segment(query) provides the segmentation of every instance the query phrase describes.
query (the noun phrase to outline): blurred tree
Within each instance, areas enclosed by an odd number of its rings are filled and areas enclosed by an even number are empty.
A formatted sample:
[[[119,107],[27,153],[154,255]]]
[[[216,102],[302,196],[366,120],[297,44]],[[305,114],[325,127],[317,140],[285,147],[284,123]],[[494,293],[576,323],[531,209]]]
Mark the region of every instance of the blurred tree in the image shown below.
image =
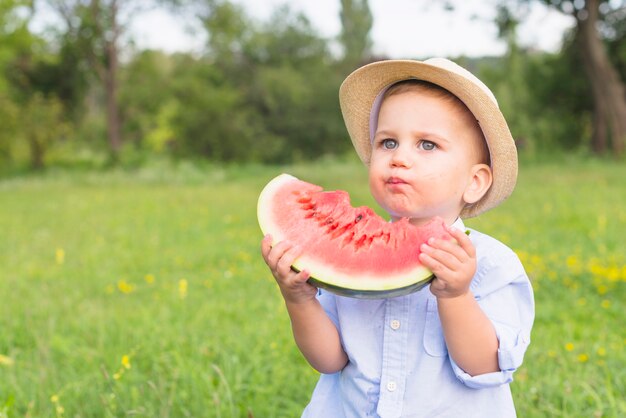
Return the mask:
[[[10,88],[10,84],[7,79],[9,72],[7,66],[13,63],[19,53],[29,48],[33,37],[28,28],[28,24],[32,10],[30,7],[30,1],[24,0],[2,0],[0,3],[0,94],[7,94]]]
[[[178,4],[181,0],[44,0],[59,14],[65,24],[65,32],[61,34],[61,55],[65,58],[63,70],[70,75],[69,79],[80,83],[86,73],[95,74],[104,94],[104,105],[106,117],[107,136],[112,158],[116,160],[119,156],[123,142],[120,103],[120,82],[119,78],[120,66],[119,58],[121,47],[120,42],[133,18],[142,11],[161,5],[169,6]],[[76,100],[76,94],[71,98]]]
[[[173,78],[177,63],[178,57],[168,55],[162,52],[146,50],[138,53],[120,70],[120,82],[122,86],[119,97],[122,120],[122,133],[126,142],[134,144],[137,149],[147,148],[151,151],[166,152],[168,143],[173,137],[167,138],[167,132],[172,132],[167,122],[174,106]]]
[[[621,1],[599,0],[579,0],[575,1],[557,0],[539,0],[543,3],[573,17],[576,23],[574,37],[576,41],[581,58],[582,66],[587,76],[592,94],[593,108],[592,150],[597,153],[605,153],[611,150],[614,155],[623,156],[626,149],[626,91],[624,83],[610,57],[603,40],[607,37],[607,21],[613,20],[622,21],[626,18],[624,11],[626,7]],[[504,0],[500,2],[501,7],[511,7],[511,0]],[[515,3],[528,3],[536,0],[519,0]],[[613,21],[613,27],[618,27],[621,23]]]
[[[603,30],[605,34],[605,38],[608,48],[609,54],[618,71],[620,74],[622,80],[626,80],[626,7],[614,10],[605,17]]]
[[[497,95],[500,107],[507,116],[507,120],[518,146],[527,148],[533,145],[530,137],[534,138],[532,131],[531,111],[534,107],[528,86],[527,75],[528,54],[519,47],[517,33],[520,22],[518,17],[511,12],[509,8],[496,5],[496,24],[498,28],[498,37],[506,41],[507,49],[503,57],[501,70],[504,74],[500,77],[503,82],[496,85]],[[527,111],[518,111],[523,108]]]
[[[176,90],[181,104],[183,95],[187,95],[174,120],[177,134],[176,150],[188,149],[212,159],[227,160],[251,160],[269,162],[283,162],[295,159],[314,158],[327,152],[335,153],[345,149],[341,141],[337,145],[337,138],[345,135],[338,107],[337,92],[339,81],[338,73],[327,47],[327,41],[319,37],[305,16],[291,11],[287,5],[277,9],[268,22],[261,24],[250,19],[239,6],[225,0],[208,0],[200,4],[195,3],[195,12],[208,33],[206,54],[202,59],[189,62],[187,70],[180,67]]]
[[[31,168],[38,170],[44,167],[46,154],[52,142],[63,136],[67,128],[67,124],[64,122],[63,113],[63,107],[60,101],[55,97],[44,97],[41,93],[36,93],[29,99],[21,109],[17,120],[23,128],[23,133],[28,143],[30,154]]]
[[[12,158],[23,148],[27,149],[31,167],[37,169],[43,168],[46,154],[51,144],[62,136],[65,126],[62,104],[58,98],[59,91],[57,84],[59,75],[56,56],[50,52],[45,40],[34,35],[28,30],[28,24],[33,15],[33,2],[13,0],[6,0],[0,6],[0,36],[2,40],[0,44],[0,121],[3,128],[0,132],[0,154],[6,159]]]
[[[28,30],[28,20],[17,11],[28,6],[28,2],[23,0],[2,0],[0,4],[0,127],[0,161],[11,159],[11,149],[15,140],[15,135],[18,129],[16,119],[19,109],[14,100],[12,84],[9,79],[11,72],[9,68],[22,50],[27,49],[32,41],[32,36]]]
[[[121,126],[118,95],[119,91],[118,77],[119,65],[119,40],[125,28],[124,24],[120,23],[120,8],[122,4],[119,0],[47,0],[51,6],[55,8],[64,20],[67,32],[66,38],[68,42],[74,42],[73,46],[77,47],[89,66],[93,70],[102,86],[104,91],[107,126],[107,134],[112,158],[116,160],[119,156],[122,144]],[[135,2],[127,1],[123,3],[125,7],[137,7]],[[127,11],[126,16],[133,16],[133,11]]]
[[[239,73],[240,65],[244,63],[245,55],[245,45],[249,42],[255,31],[254,25],[247,17],[242,7],[228,1],[214,0],[206,0],[202,7],[197,13],[208,35],[207,53],[214,61],[216,66],[225,71]]]
[[[247,97],[261,117],[267,134],[273,141],[284,145],[275,148],[274,160],[279,161],[316,158],[324,154],[337,154],[347,149],[350,141],[341,141],[345,135],[337,98],[341,75],[328,49],[327,42],[319,37],[305,16],[291,12],[290,8],[281,8],[276,11],[268,22],[260,28],[245,50],[251,61]]]
[[[373,18],[369,7],[368,0],[341,0],[341,6],[340,17],[342,28],[339,37],[340,42],[343,47],[343,59],[346,71],[351,71],[360,65],[363,61],[368,59],[371,54],[372,42],[370,33],[373,23]]]
[[[202,157],[217,161],[245,161],[254,160],[263,149],[262,136],[258,134],[258,127],[241,91],[226,80],[224,74],[208,60],[182,56],[173,73],[173,102],[167,104],[169,114],[161,115],[169,118],[167,124],[171,126],[173,139],[170,146],[175,155]]]

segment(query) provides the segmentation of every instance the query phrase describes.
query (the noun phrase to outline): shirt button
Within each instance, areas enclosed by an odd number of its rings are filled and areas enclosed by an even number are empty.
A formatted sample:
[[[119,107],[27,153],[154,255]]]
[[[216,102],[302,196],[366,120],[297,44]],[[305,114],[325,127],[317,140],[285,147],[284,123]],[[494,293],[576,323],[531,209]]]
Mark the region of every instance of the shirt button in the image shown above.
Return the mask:
[[[387,390],[391,392],[395,391],[397,387],[397,386],[395,381],[389,381],[387,384]]]
[[[400,321],[398,320],[392,320],[390,323],[391,328],[394,330],[396,330],[400,328]]]

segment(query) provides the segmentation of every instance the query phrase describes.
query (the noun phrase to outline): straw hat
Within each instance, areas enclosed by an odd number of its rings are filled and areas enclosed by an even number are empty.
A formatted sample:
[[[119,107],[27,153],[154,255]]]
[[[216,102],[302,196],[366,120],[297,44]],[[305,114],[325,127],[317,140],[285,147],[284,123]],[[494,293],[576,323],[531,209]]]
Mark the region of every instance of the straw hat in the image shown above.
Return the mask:
[[[465,208],[461,214],[463,218],[473,217],[498,205],[511,194],[515,186],[517,175],[517,152],[515,144],[504,117],[500,111],[495,97],[488,87],[470,72],[451,61],[443,58],[433,58],[422,62],[411,60],[387,60],[366,65],[356,70],[346,78],[340,88],[339,96],[341,109],[348,132],[359,157],[365,164],[369,165],[371,150],[371,137],[375,131],[382,92],[388,87],[396,82],[408,79],[417,79],[427,81],[443,87],[459,98],[475,116],[482,130],[489,149],[493,179],[492,186],[479,202]]]

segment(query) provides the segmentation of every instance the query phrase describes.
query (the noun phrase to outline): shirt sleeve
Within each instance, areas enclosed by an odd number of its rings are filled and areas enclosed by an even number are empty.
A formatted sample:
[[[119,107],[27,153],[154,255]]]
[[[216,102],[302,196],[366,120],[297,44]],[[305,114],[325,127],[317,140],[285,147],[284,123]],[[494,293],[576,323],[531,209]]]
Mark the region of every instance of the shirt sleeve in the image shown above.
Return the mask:
[[[498,362],[501,371],[472,376],[465,372],[450,358],[456,377],[467,386],[478,389],[497,386],[512,382],[514,373],[521,365],[527,348],[530,342],[530,335],[534,317],[534,300],[531,284],[517,256],[511,250],[491,259],[484,268],[481,268],[471,287],[477,301],[493,325],[499,342],[498,353]]]

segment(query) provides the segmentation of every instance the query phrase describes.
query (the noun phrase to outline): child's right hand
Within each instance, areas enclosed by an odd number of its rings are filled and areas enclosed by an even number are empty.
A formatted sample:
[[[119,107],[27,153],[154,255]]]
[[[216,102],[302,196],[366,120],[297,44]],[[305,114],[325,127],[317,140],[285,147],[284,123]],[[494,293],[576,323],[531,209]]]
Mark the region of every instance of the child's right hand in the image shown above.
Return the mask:
[[[317,289],[307,282],[310,274],[305,270],[298,272],[294,271],[291,267],[296,259],[301,255],[301,249],[287,241],[282,241],[271,247],[272,238],[268,233],[263,239],[261,243],[261,251],[264,259],[278,284],[286,303],[292,303],[297,304],[306,302],[314,299],[317,293]]]

